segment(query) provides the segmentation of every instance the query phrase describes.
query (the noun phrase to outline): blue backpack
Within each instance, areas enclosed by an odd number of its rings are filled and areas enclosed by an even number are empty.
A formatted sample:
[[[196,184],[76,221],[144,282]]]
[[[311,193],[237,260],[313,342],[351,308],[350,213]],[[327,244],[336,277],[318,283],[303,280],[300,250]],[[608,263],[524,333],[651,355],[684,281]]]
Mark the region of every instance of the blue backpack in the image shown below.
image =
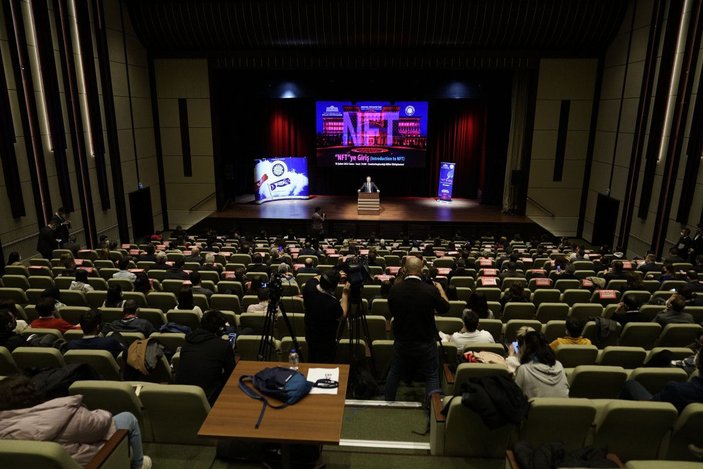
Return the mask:
[[[240,389],[247,395],[253,399],[262,401],[262,409],[254,428],[258,429],[262,420],[267,407],[271,407],[275,409],[281,409],[296,403],[308,394],[314,385],[314,384],[306,380],[305,376],[296,370],[283,367],[270,367],[262,370],[254,375],[242,375],[239,380]],[[282,402],[282,404],[271,404],[266,396],[272,397]],[[252,382],[254,386],[253,390],[247,383]]]

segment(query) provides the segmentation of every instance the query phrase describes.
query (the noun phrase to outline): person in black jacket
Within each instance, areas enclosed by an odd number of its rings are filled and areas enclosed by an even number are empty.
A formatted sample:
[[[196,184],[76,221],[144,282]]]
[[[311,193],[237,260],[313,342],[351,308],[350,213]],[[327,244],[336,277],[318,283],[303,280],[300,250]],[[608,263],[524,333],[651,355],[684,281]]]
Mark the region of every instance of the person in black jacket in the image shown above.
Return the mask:
[[[59,245],[57,239],[57,235],[56,230],[57,226],[52,220],[48,225],[40,229],[37,241],[37,251],[46,259],[52,259],[52,254],[54,249],[58,249]]]
[[[417,377],[425,381],[427,396],[440,391],[437,343],[439,337],[434,321],[435,311],[440,314],[447,313],[450,307],[440,283],[431,285],[422,280],[423,261],[416,257],[407,257],[404,267],[406,274],[404,279],[395,283],[389,292],[388,301],[390,312],[393,318],[394,350],[391,365],[386,382],[385,397],[386,401],[394,401],[400,380]]]
[[[0,305],[0,346],[6,347],[11,352],[18,347],[26,345],[26,339],[15,331],[17,324],[14,304],[7,303]]]
[[[226,331],[226,317],[218,310],[209,310],[202,317],[200,327],[186,336],[186,340],[180,351],[180,360],[176,369],[176,384],[197,385],[203,389],[210,405],[213,405],[230,376],[235,367],[235,358],[233,348],[229,341],[222,339]]]

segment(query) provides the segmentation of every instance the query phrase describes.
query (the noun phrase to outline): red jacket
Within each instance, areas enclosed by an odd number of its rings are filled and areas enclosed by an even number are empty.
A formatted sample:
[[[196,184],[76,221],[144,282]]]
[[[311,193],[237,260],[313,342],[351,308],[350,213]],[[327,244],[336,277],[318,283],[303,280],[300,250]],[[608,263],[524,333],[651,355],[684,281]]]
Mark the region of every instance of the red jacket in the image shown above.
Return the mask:
[[[74,325],[60,318],[49,317],[43,318],[41,317],[36,319],[31,322],[30,327],[35,328],[44,328],[55,329],[59,330],[63,334],[68,330],[81,327],[80,326]]]

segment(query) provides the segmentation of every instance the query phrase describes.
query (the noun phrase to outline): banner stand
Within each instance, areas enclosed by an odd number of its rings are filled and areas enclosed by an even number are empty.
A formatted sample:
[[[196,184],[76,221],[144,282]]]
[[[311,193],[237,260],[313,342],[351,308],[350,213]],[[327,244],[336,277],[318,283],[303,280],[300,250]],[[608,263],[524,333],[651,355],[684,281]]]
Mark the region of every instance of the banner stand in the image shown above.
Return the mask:
[[[452,198],[453,181],[455,170],[455,163],[451,162],[440,162],[437,200],[440,202],[451,202]]]

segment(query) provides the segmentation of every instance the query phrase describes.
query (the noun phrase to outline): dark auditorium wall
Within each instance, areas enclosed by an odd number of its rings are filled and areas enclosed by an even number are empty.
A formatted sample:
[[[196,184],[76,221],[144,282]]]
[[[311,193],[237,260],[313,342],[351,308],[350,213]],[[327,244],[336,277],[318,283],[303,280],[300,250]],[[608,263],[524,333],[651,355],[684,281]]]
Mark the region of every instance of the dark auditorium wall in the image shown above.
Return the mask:
[[[696,145],[703,130],[699,123],[692,128],[701,82],[701,68],[703,52],[696,40],[694,23],[701,24],[699,1],[663,2],[661,10],[657,10],[660,2],[653,0],[630,2],[628,11],[616,37],[605,53],[602,91],[600,97],[598,120],[583,237],[590,239],[593,231],[598,194],[608,194],[620,202],[615,239],[616,244],[627,245],[627,255],[644,255],[650,248],[663,253],[677,241],[681,227],[687,225],[693,228],[700,222],[703,208],[703,175],[700,168],[700,146]],[[689,104],[688,109],[682,108],[677,133],[676,96],[686,97]],[[657,118],[664,118],[668,107],[672,118],[657,127]],[[651,176],[647,174],[646,162],[648,155],[652,158]],[[690,42],[692,62],[687,62],[685,51]],[[670,48],[665,51],[667,30],[671,31]],[[642,206],[643,196],[651,199],[645,211]],[[688,92],[683,79],[688,76],[692,80]],[[680,200],[686,200],[688,205],[679,212]],[[667,72],[667,60],[673,58],[671,72]],[[677,142],[673,136],[680,136],[679,146],[669,146]],[[677,41],[683,46],[676,55]],[[664,197],[668,186],[672,197]],[[672,5],[686,8],[672,11]],[[685,73],[687,64],[692,67],[690,73]],[[657,108],[657,98],[661,99],[661,107]],[[660,130],[652,135],[653,126]]]
[[[75,28],[76,18],[71,1],[32,2],[35,8],[49,7],[45,12],[50,24],[52,51],[44,50],[44,55],[50,57],[53,51],[57,95],[66,136],[51,139],[43,104],[42,92],[49,93],[41,79],[49,75],[49,69],[40,71],[33,31],[38,28],[34,23],[30,3],[25,0],[5,0],[0,5],[0,49],[9,98],[15,141],[11,143],[16,159],[25,215],[13,218],[6,187],[4,170],[0,166],[0,235],[5,253],[17,250],[25,257],[34,255],[39,222],[44,222],[45,215],[37,210],[36,198],[27,151],[27,135],[23,128],[24,100],[18,91],[10,48],[11,42],[8,32],[9,6],[13,6],[24,27],[27,39],[18,46],[25,51],[31,67],[39,135],[37,141],[41,147],[36,159],[45,162],[45,211],[49,214],[71,201],[74,209],[70,217],[79,243],[86,243],[91,234],[95,238],[104,234],[117,241],[121,233],[131,233],[131,219],[127,201],[128,193],[137,189],[138,179],[145,186],[151,187],[153,214],[156,228],[161,227],[161,207],[157,174],[146,51],[137,38],[130,24],[128,14],[124,14],[124,38],[119,0],[103,0],[107,52],[100,52],[100,41],[92,21],[87,26],[93,40],[92,44],[102,132],[101,140],[105,142],[105,200],[101,201],[95,157],[85,154],[85,171],[90,187],[81,192],[78,185],[79,156],[72,139],[72,126],[69,120],[69,100],[65,92],[61,57],[69,55],[60,42],[55,24],[54,5],[64,4],[75,65],[74,81],[80,79],[80,57]],[[103,84],[100,80],[101,73],[109,67],[114,107],[114,139],[108,136],[108,108],[102,98]],[[78,131],[88,154],[98,138],[89,136],[84,86],[78,86],[79,107],[82,126]],[[117,173],[113,171],[112,160],[118,154],[123,189],[118,192],[113,184]],[[55,140],[65,140],[65,164],[61,163],[51,144]],[[70,200],[62,199],[60,183],[67,180],[71,189]],[[125,68],[125,39],[129,71]],[[102,70],[99,64],[101,58],[107,59]],[[118,206],[123,215],[118,217]],[[87,0],[91,10],[94,4]],[[118,219],[124,225],[119,228]]]

